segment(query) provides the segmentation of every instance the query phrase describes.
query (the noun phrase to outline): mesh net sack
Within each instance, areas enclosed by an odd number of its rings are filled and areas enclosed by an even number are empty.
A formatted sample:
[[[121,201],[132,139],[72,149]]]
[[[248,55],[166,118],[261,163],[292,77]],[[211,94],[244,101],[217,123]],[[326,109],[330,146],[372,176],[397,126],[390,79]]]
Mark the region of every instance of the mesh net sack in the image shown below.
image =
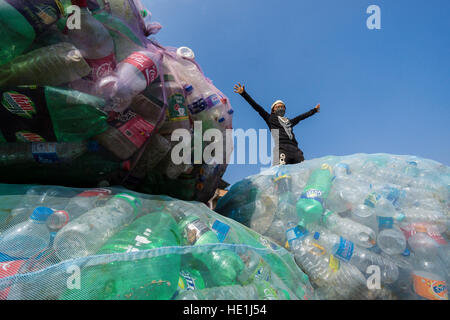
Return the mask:
[[[356,154],[349,156],[330,156],[306,161],[300,164],[274,167],[258,175],[251,176],[233,185],[225,196],[219,200],[215,211],[236,220],[289,249],[295,256],[296,262],[308,274],[317,290],[318,297],[326,299],[416,299],[447,300],[450,264],[450,254],[448,246],[450,213],[450,168],[435,161],[413,156],[401,156],[385,154]]]
[[[301,271],[288,251],[253,231],[208,209],[204,204],[197,202],[186,202],[165,196],[154,196],[135,193],[121,188],[78,189],[35,185],[13,185],[1,184],[0,192],[0,298],[12,300],[87,300],[146,300],[198,300],[245,299],[252,300],[275,299],[315,299],[315,294],[307,276]]]
[[[74,187],[93,187],[108,185],[123,185],[130,189],[153,194],[165,194],[188,200],[208,201],[214,193],[226,169],[226,158],[203,157],[194,159],[194,135],[202,136],[207,129],[214,129],[220,137],[232,126],[233,110],[226,96],[217,89],[203,73],[191,49],[166,47],[147,37],[158,32],[161,26],[151,20],[151,13],[139,1],[55,1],[54,5],[47,5],[45,10],[51,10],[53,18],[29,39],[15,33],[1,49],[0,56],[11,57],[0,61],[0,174],[3,183],[25,183],[52,184]],[[31,15],[39,15],[37,6],[22,8],[17,3],[16,7],[1,7],[0,27],[11,29],[37,28],[28,17],[20,13],[26,8]],[[181,163],[172,159],[180,140],[172,141],[173,131],[183,128],[187,146]],[[13,25],[7,15],[8,11],[17,14],[17,23]],[[213,140],[202,143],[195,147],[204,150]],[[195,133],[194,121],[200,122],[200,129]],[[179,191],[174,185],[183,185],[183,190]]]

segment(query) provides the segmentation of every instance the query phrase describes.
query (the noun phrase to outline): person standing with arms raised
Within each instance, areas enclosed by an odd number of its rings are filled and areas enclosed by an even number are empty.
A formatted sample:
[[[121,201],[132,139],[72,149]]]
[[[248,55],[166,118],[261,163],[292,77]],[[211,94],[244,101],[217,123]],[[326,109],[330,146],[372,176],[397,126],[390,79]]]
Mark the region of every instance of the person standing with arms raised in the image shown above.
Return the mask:
[[[274,158],[273,165],[294,164],[304,161],[304,156],[302,150],[298,147],[298,143],[293,132],[293,127],[303,120],[311,116],[320,111],[320,104],[318,104],[312,109],[292,119],[289,119],[284,116],[285,115],[286,107],[283,101],[279,100],[275,101],[272,105],[270,114],[254,101],[246,91],[244,86],[239,83],[234,86],[235,92],[241,95],[259,114],[263,118],[270,130],[278,129],[279,135],[279,157]]]

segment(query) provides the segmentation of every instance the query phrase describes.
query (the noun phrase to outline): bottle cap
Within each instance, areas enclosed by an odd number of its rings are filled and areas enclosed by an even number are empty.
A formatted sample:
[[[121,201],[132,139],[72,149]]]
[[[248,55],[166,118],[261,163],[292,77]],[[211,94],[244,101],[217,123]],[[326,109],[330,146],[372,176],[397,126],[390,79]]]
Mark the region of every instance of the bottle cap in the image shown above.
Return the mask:
[[[179,57],[191,59],[195,59],[195,55],[192,49],[191,49],[187,47],[181,47],[177,49],[177,54]]]
[[[192,85],[188,84],[190,85],[186,85],[185,84],[184,89],[187,94],[190,94],[193,90],[194,89]]]
[[[314,239],[317,240],[320,238],[320,233],[319,232],[315,232],[314,235]]]
[[[47,207],[39,207],[35,208],[30,218],[31,219],[35,221],[39,221],[42,222],[46,221],[51,214],[53,214],[53,210]]]

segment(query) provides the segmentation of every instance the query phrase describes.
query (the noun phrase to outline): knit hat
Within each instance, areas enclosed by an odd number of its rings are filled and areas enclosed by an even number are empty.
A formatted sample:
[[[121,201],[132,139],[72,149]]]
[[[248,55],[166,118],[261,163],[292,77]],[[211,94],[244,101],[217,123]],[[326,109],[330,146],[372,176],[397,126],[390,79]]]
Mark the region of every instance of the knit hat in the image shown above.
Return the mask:
[[[274,106],[278,104],[282,104],[285,105],[285,103],[281,100],[277,100],[272,104],[271,109],[272,111],[274,107]]]

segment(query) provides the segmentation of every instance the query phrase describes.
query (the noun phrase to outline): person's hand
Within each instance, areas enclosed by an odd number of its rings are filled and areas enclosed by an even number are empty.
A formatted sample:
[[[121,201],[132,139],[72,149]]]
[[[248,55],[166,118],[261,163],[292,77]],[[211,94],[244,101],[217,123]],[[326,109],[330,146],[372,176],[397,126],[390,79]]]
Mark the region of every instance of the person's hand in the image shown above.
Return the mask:
[[[320,112],[320,104],[317,104],[315,107],[316,111],[319,112]]]
[[[239,94],[243,94],[243,93],[245,90],[245,86],[243,86],[239,83],[234,86],[235,91],[234,92]]]

